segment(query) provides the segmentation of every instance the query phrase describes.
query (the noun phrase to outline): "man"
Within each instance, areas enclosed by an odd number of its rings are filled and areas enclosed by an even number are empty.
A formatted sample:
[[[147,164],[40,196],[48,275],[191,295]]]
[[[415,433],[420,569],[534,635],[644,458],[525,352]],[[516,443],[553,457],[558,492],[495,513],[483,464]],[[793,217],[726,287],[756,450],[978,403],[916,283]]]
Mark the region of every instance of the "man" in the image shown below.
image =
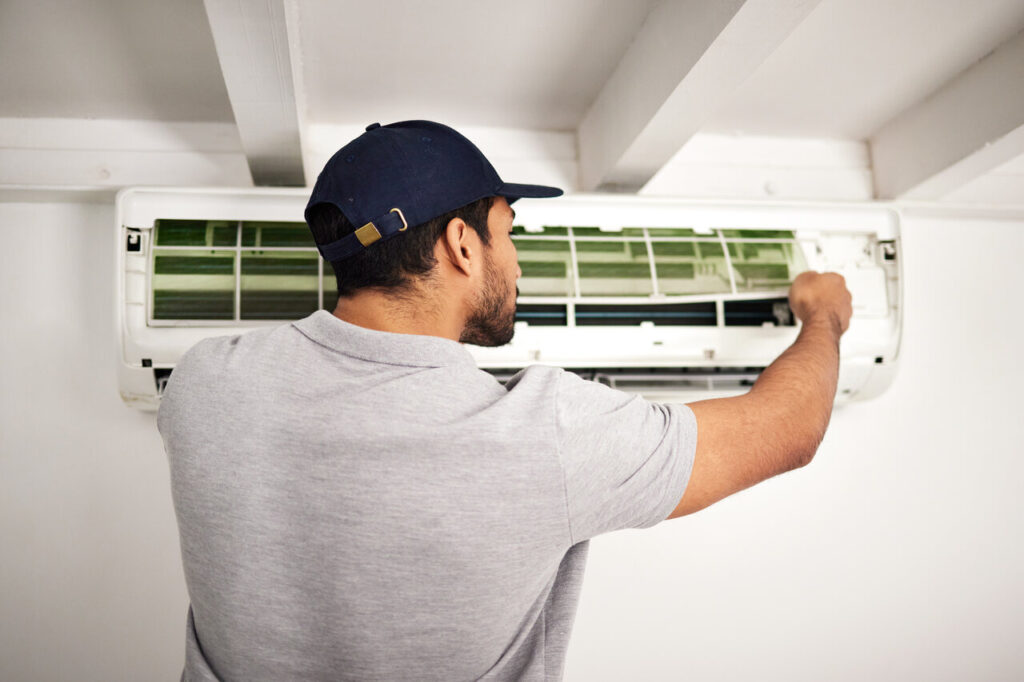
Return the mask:
[[[412,120],[387,126],[373,125],[329,160],[315,186],[305,214],[322,253],[336,269],[340,296],[334,312],[321,311],[288,325],[202,341],[183,356],[167,386],[157,421],[170,461],[172,485],[190,600],[184,680],[560,680],[590,537],[618,529],[645,527],[698,510],[738,490],[809,462],[827,426],[836,387],[839,339],[851,317],[850,297],[839,275],[804,273],[794,282],[789,300],[802,325],[797,341],[763,373],[747,396],[687,404],[655,404],[552,367],[529,366],[503,386],[477,367],[461,343],[500,345],[512,338],[518,268],[511,232],[516,198],[558,196],[557,188],[504,183],[475,146],[446,125]]]

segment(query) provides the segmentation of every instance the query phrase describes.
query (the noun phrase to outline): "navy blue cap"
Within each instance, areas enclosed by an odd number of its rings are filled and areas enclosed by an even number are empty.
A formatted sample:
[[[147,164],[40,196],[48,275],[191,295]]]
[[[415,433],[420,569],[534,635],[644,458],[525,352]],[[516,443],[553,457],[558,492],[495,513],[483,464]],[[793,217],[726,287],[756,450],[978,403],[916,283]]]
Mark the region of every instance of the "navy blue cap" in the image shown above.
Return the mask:
[[[415,120],[393,123],[385,126],[375,123],[368,126],[363,134],[340,149],[327,163],[318,177],[305,211],[307,222],[312,208],[321,203],[334,204],[357,229],[355,233],[318,248],[324,259],[333,263],[352,256],[376,242],[388,239],[407,229],[488,196],[504,196],[510,203],[520,198],[547,198],[562,195],[562,189],[547,186],[505,183],[479,149],[465,137],[450,127],[430,121]]]

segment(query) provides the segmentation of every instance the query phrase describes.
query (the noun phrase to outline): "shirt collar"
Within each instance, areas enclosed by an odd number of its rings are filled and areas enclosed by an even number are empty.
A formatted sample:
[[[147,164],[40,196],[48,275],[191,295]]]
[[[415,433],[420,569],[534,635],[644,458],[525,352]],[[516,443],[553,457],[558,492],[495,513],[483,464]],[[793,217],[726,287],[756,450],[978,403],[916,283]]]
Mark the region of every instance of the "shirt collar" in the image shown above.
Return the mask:
[[[404,334],[374,330],[349,323],[324,310],[318,310],[305,318],[290,323],[305,336],[315,342],[344,354],[371,361],[400,365],[431,367],[458,365],[477,366],[473,357],[461,343],[443,337],[411,334]]]

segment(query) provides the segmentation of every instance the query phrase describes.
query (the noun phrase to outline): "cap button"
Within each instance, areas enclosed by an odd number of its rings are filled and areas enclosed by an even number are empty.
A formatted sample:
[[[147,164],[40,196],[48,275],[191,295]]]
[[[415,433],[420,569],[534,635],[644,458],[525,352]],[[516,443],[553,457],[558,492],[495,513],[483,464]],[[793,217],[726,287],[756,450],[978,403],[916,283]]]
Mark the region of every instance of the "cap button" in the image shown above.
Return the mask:
[[[376,122],[369,125],[365,128],[366,131],[370,131],[380,127],[380,122]]]

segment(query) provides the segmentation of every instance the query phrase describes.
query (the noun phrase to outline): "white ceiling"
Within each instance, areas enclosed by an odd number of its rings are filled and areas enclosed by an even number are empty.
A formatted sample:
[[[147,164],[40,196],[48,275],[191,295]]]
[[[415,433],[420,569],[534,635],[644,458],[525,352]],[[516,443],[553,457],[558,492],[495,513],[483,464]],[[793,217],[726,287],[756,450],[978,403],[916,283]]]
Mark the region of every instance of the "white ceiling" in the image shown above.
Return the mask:
[[[232,121],[232,110],[223,81],[202,0],[3,0],[0,4],[0,117],[38,118],[96,118],[180,121]]]
[[[408,0],[324,2],[307,0],[298,4],[301,64],[305,82],[308,120],[312,123],[370,123],[422,118],[456,122],[462,125],[574,131],[622,56],[650,10],[651,0],[520,0],[512,3],[495,0],[448,0],[442,3]]]
[[[867,139],[886,122],[942,85],[1024,27],[1024,0],[823,0],[814,11],[734,94],[729,104],[708,122],[706,131],[764,135],[858,139]]]
[[[523,144],[541,155],[556,147],[559,173],[566,176],[581,125],[624,63],[644,65],[644,54],[676,54],[644,43],[651,37],[709,34],[721,72],[701,62],[680,67],[681,73],[725,74],[736,82],[700,86],[719,97],[703,111],[693,140],[702,139],[699,155],[677,145],[668,151],[685,165],[688,178],[707,177],[707,152],[730,157],[716,166],[715,187],[728,194],[734,164],[775,165],[806,156],[803,152],[764,159],[765,150],[785,149],[785,138],[837,141],[783,183],[789,188],[822,165],[836,165],[836,176],[859,178],[833,197],[862,196],[871,189],[872,157],[866,150],[879,131],[1001,45],[1017,41],[1024,26],[1024,0],[717,0],[716,11],[746,13],[747,29],[710,33],[700,25],[708,13],[707,0],[454,0],[212,0],[228,18],[212,26],[203,0],[3,0],[0,4],[0,183],[18,184],[20,166],[35,147],[48,153],[22,184],[35,184],[54,164],[58,143],[41,144],[51,119],[158,122],[176,126],[165,131],[133,127],[118,153],[132,153],[132,144],[158,146],[162,163],[192,153],[181,169],[237,168],[238,155],[253,168],[249,138],[307,146],[296,150],[307,164],[324,150],[309,151],[309,141],[377,122],[427,117],[474,130],[562,131],[560,139],[492,134],[505,157],[522,157],[512,146]],[[264,76],[290,68],[295,78],[294,121],[305,132],[305,143],[292,143],[274,131],[274,123],[246,124],[262,112],[229,92],[224,80],[260,85]],[[230,20],[234,11],[242,20],[270,7],[270,23],[287,16],[287,45],[264,33],[279,54],[225,71],[225,50],[220,37],[239,26],[231,49],[259,46],[256,24]],[[1023,157],[966,180],[950,197],[969,200],[1024,196]],[[741,69],[746,40],[755,43],[758,11],[768,18],[814,6],[745,72]],[[145,162],[137,155],[121,168],[82,141],[71,166],[90,172],[76,183],[90,186],[95,176],[121,182]],[[651,30],[664,16],[687,19],[686,31]],[[192,135],[181,121],[223,126]],[[633,84],[650,100],[643,72],[633,69]],[[744,183],[772,188],[758,172],[746,174]],[[1024,68],[1008,73],[1007,91],[1014,90]],[[639,106],[633,100],[621,99],[616,117]],[[55,184],[73,184],[76,170],[68,170]],[[58,138],[67,140],[75,130],[64,123]],[[188,182],[190,169],[166,182]],[[26,125],[33,142],[19,143]],[[658,186],[675,192],[673,181],[663,180]],[[234,171],[204,177],[238,177]]]

